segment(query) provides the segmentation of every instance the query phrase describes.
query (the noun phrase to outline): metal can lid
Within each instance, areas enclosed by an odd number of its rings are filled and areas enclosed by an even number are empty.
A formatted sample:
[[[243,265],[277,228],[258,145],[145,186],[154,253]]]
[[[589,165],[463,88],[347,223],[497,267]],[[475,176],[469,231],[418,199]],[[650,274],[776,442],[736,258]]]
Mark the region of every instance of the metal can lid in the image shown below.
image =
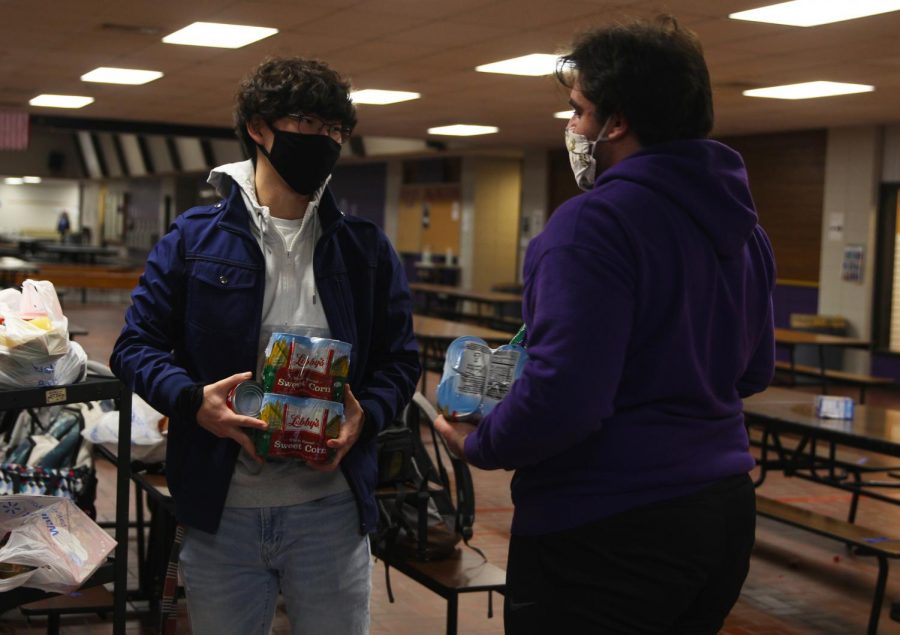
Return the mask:
[[[239,383],[234,389],[232,399],[233,409],[236,413],[248,416],[256,416],[260,413],[264,394],[262,385],[255,381],[249,380]]]

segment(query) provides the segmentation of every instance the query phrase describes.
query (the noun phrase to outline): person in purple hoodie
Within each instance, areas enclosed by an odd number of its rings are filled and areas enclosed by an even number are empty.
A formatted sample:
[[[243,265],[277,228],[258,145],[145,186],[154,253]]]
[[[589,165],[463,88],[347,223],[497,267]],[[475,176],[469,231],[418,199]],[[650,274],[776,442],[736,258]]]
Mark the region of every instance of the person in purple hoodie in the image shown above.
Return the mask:
[[[514,510],[509,551],[505,616],[507,633],[716,634],[736,600],[748,570],[755,529],[755,498],[749,471],[754,467],[742,413],[742,398],[765,389],[772,377],[774,360],[772,297],[776,271],[770,242],[758,222],[743,161],[737,152],[708,138],[714,122],[709,73],[697,37],[668,18],[611,26],[584,34],[561,61],[557,77],[569,90],[574,113],[565,132],[575,178],[586,192],[561,205],[528,249],[524,269],[523,317],[527,328],[528,363],[506,398],[475,427],[439,419],[437,425],[452,449],[478,468],[516,470],[511,485]]]

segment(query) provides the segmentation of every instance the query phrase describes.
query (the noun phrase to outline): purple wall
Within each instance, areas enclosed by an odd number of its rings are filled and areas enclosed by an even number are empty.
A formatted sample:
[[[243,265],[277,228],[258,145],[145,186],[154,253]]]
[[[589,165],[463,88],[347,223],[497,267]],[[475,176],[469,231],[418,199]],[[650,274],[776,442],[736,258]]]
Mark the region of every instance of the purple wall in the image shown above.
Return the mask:
[[[884,354],[874,353],[872,356],[872,361],[870,374],[880,377],[888,377],[893,379],[895,383],[900,384],[900,356],[893,354]]]
[[[785,328],[790,328],[790,314],[795,313],[817,314],[818,310],[818,288],[776,284],[773,294],[774,322],[776,327]],[[787,361],[789,357],[787,350],[783,347],[776,347],[776,358],[783,361]],[[798,359],[798,364],[806,361]]]
[[[344,213],[369,219],[383,228],[386,193],[387,167],[385,163],[367,163],[363,164],[336,165],[330,185],[335,196],[338,206]]]
[[[773,293],[775,327],[790,328],[790,314],[795,313],[816,314],[818,310],[818,288],[796,286],[777,284]]]
[[[777,327],[790,327],[790,313],[808,313],[815,314],[818,310],[818,288],[813,288],[783,285],[777,285],[773,294],[775,321]],[[900,356],[896,355],[873,353],[870,373],[875,376],[892,378],[900,385]],[[778,348],[778,359],[787,359],[786,352]]]

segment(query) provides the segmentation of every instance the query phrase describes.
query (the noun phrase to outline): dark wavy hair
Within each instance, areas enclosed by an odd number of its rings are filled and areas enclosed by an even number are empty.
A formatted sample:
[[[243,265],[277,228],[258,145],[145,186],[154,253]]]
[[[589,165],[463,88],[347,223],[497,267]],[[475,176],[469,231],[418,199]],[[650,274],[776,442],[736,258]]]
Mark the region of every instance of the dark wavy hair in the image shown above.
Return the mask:
[[[249,74],[241,83],[235,99],[234,120],[236,133],[247,156],[256,157],[256,146],[246,129],[246,124],[256,115],[271,125],[276,119],[299,112],[318,116],[326,120],[340,121],[344,126],[352,130],[357,123],[356,110],[350,98],[351,84],[323,62],[296,57],[284,58],[268,58]]]
[[[712,129],[714,120],[712,97],[709,74],[700,42],[694,33],[679,26],[675,18],[665,15],[651,21],[641,21],[605,27],[590,31],[577,38],[572,53],[560,57],[555,76],[565,87],[572,88],[577,82],[584,96],[594,104],[597,118],[601,126],[608,116],[618,113],[625,118],[643,146],[681,139],[706,138]]]

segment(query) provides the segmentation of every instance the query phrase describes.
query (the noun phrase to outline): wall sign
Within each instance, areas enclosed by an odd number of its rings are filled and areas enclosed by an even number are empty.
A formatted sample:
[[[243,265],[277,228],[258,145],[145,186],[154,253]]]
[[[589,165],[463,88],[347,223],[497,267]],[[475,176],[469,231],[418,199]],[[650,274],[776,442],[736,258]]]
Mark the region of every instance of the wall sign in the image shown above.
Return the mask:
[[[842,280],[862,284],[863,280],[864,245],[845,245],[842,266]]]

